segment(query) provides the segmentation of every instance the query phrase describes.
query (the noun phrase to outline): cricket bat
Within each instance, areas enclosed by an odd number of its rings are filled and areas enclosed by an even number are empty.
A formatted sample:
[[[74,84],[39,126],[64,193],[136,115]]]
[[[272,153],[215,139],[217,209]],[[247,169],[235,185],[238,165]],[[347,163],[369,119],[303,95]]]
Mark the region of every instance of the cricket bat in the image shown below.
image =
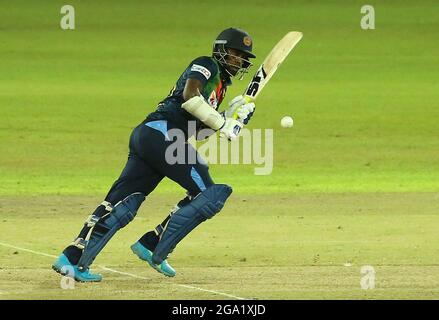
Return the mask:
[[[247,103],[254,101],[271,78],[281,64],[289,54],[292,50],[302,38],[303,34],[297,31],[291,31],[286,34],[275,46],[268,55],[258,69],[250,83],[246,89],[243,95]]]

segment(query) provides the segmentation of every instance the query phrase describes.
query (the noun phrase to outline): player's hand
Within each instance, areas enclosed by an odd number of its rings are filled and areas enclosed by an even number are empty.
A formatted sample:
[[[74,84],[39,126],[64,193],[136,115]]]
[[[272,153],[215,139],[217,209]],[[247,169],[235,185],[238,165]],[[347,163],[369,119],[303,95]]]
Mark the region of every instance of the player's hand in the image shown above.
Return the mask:
[[[254,113],[255,109],[255,104],[251,102],[252,103],[246,103],[246,102],[245,98],[241,95],[240,95],[231,100],[229,104],[229,108],[226,110],[225,115],[230,118],[237,119],[243,124],[247,124]]]
[[[253,103],[247,103],[238,108],[238,109],[236,112],[238,120],[239,120],[245,125],[247,124],[253,115],[255,110],[255,104]]]
[[[229,103],[229,107],[226,111],[226,117],[232,118],[233,116],[233,115],[238,108],[246,103],[245,98],[241,95],[239,95],[231,100]]]
[[[236,139],[240,132],[243,126],[243,123],[238,120],[231,118],[225,117],[225,122],[223,126],[220,130],[220,136],[229,140],[233,140]]]

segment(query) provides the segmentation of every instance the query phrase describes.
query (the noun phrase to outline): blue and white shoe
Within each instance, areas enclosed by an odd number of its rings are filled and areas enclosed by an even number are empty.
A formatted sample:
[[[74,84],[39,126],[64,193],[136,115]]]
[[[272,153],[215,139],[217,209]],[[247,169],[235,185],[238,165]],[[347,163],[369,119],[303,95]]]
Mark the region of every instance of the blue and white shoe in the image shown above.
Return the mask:
[[[95,273],[91,273],[88,269],[84,271],[80,271],[77,266],[72,264],[64,254],[61,254],[53,264],[52,269],[64,276],[68,276],[73,278],[79,282],[98,282],[102,280],[102,275]]]
[[[152,262],[152,258],[153,254],[150,250],[145,247],[138,241],[132,245],[131,249],[135,255],[136,254],[141,260],[147,261],[150,266],[159,272],[169,277],[173,277],[176,275],[176,271],[171,267],[167,261],[168,260],[164,260],[161,264],[155,264]]]

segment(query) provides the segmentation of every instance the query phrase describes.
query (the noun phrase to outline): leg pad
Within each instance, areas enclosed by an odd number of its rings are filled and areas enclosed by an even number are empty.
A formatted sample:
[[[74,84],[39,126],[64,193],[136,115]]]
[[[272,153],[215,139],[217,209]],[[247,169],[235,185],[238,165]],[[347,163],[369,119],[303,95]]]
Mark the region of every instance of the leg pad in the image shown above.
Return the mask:
[[[164,232],[156,248],[152,259],[154,263],[159,264],[166,259],[168,255],[183,238],[202,222],[211,218],[223,208],[225,202],[232,192],[232,188],[230,186],[222,184],[214,184],[199,194],[188,204],[178,210],[172,215]]]
[[[91,265],[95,258],[115,233],[120,229],[126,226],[129,222],[133,220],[136,214],[138,209],[146,197],[143,193],[133,193],[115,205],[113,209],[107,214],[95,221],[93,226],[85,240],[86,244],[83,252],[78,264],[79,270],[86,270]]]

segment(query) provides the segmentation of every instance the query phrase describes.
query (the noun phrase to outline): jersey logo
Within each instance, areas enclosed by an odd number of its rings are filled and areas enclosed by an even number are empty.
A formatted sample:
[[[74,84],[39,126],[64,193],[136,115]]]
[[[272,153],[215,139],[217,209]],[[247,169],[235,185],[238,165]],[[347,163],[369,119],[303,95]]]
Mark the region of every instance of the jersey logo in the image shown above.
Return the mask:
[[[215,90],[214,92],[213,90],[208,100],[209,105],[213,107],[215,110],[217,107],[218,102],[217,98]]]
[[[200,73],[208,80],[210,78],[211,74],[211,72],[206,68],[200,65],[194,64],[193,64],[191,68],[191,71],[195,71]]]
[[[215,90],[212,91],[209,97],[208,102],[213,108],[218,109],[218,107],[221,103],[225,95],[225,93],[226,87],[224,87],[222,82],[219,82],[219,83],[215,89]]]
[[[224,98],[225,96],[226,88],[221,81],[220,81],[217,87],[216,88],[215,93],[216,91],[217,105],[219,106]]]

